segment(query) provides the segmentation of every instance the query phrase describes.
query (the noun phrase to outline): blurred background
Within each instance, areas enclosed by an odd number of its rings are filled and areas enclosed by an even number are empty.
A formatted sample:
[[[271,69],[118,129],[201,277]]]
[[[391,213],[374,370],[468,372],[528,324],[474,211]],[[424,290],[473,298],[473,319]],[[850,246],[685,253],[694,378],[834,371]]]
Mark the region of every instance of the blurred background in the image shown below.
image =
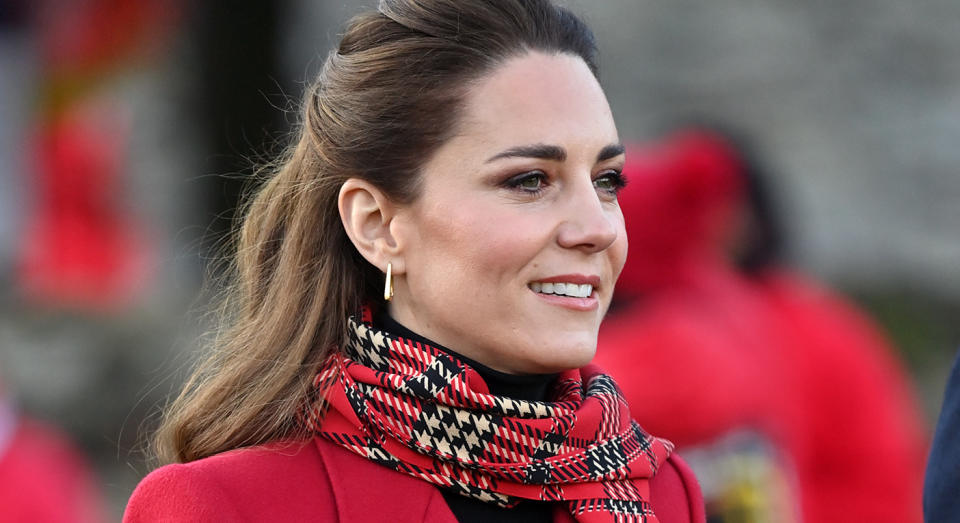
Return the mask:
[[[134,484],[149,470],[142,446],[164,403],[179,387],[207,329],[205,281],[254,166],[273,157],[287,141],[302,89],[319,68],[345,19],[374,1],[187,2],[172,0],[1,0],[0,9],[0,307],[0,397],[18,413],[59,429],[90,465],[109,520],[118,519]],[[946,374],[960,341],[960,28],[960,3],[949,0],[845,0],[797,2],[782,0],[610,0],[565,2],[591,24],[601,47],[601,76],[624,142],[646,141],[691,118],[722,122],[745,136],[774,176],[768,181],[783,217],[788,263],[851,297],[883,327],[913,379],[928,427],[935,421]]]

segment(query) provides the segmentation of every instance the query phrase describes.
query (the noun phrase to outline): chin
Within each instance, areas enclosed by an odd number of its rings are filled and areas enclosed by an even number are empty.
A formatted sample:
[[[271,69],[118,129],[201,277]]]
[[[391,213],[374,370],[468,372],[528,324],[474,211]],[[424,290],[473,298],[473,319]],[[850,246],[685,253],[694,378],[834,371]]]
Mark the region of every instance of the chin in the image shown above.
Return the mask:
[[[543,361],[537,362],[541,368],[537,373],[550,373],[561,372],[567,370],[580,368],[590,363],[595,355],[596,349],[595,341],[592,343],[586,343],[579,345],[558,348],[549,354]]]

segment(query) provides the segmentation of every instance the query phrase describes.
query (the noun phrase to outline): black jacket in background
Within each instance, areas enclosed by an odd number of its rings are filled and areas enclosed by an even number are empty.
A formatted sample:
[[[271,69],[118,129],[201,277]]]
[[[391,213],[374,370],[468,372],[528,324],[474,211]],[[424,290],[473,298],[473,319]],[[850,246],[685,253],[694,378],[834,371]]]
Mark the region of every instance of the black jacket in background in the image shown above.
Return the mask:
[[[931,523],[955,521],[960,520],[960,354],[955,361],[946,388],[942,408],[936,428],[926,471],[923,496],[923,509],[925,521]]]

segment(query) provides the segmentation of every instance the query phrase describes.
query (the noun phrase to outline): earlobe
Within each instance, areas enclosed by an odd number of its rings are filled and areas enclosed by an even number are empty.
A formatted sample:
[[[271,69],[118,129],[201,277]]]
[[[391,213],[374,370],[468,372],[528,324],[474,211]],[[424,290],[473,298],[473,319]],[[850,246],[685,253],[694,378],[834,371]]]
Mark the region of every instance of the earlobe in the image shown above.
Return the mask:
[[[342,223],[348,236],[361,255],[368,261],[382,271],[386,270],[388,262],[393,262],[393,272],[397,272],[399,248],[398,243],[391,230],[391,223],[395,215],[396,206],[380,189],[365,181],[355,178],[350,178],[341,187],[338,198],[338,207]]]

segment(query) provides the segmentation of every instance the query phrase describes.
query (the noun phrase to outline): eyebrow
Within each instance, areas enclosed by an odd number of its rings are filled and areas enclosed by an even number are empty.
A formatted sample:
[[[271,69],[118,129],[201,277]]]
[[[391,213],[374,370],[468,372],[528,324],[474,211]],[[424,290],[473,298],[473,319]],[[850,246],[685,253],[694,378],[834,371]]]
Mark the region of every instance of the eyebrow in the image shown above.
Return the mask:
[[[513,147],[499,153],[487,159],[486,163],[505,158],[511,158],[518,157],[543,159],[557,161],[561,162],[566,160],[567,154],[565,149],[559,146],[546,144],[533,144]],[[597,157],[598,162],[606,160],[620,155],[625,152],[625,147],[619,143],[605,146],[599,153]]]
[[[620,143],[605,146],[600,152],[597,157],[597,162],[600,162],[616,157],[625,153],[625,146]]]
[[[487,159],[486,164],[496,160],[504,158],[521,157],[545,159],[563,162],[567,157],[565,149],[556,145],[538,144],[526,145],[513,147],[499,153]]]

